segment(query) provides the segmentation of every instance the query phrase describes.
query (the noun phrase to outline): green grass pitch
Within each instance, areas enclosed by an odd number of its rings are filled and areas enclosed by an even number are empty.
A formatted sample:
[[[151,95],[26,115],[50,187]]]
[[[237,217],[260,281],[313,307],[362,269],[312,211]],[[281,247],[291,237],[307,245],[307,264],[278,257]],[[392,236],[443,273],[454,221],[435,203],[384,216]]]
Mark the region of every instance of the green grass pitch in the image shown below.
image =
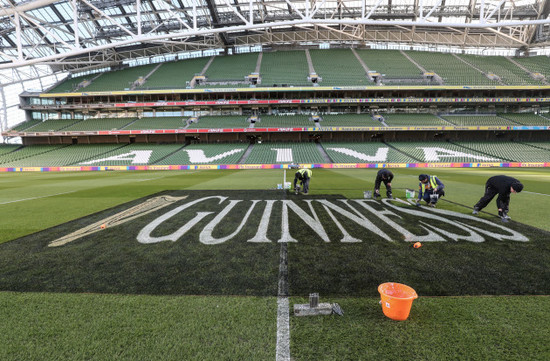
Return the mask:
[[[328,213],[316,200],[362,199],[364,190],[372,190],[377,169],[318,170],[314,169],[310,192],[311,208],[302,197],[273,189],[284,180],[282,170],[153,172],[5,173],[0,177],[0,341],[0,360],[92,359],[116,360],[272,360],[276,358],[277,310],[277,286],[280,256],[281,200],[294,201],[308,215],[313,209],[327,230],[328,243],[305,224],[290,215],[287,230],[299,240],[288,244],[288,273],[290,304],[306,303],[309,292],[320,292],[322,302],[339,302],[346,315],[290,319],[290,352],[292,360],[545,360],[550,358],[550,270],[550,228],[547,213],[550,209],[550,171],[545,169],[395,169],[394,196],[404,199],[406,188],[417,189],[419,173],[436,174],[446,185],[447,195],[438,205],[438,210],[470,215],[473,204],[481,197],[486,179],[494,174],[508,174],[521,180],[526,187],[522,193],[511,196],[510,215],[514,221],[504,227],[528,236],[529,242],[497,240],[489,236],[481,243],[458,241],[426,242],[417,250],[398,233],[368,212],[362,214],[388,234],[390,241],[358,227],[351,220],[336,213],[339,224],[362,242],[345,244],[338,241],[342,234]],[[156,238],[173,232],[199,212],[205,212],[204,218],[179,240],[144,245],[135,241],[140,229],[175,205],[115,227],[87,235],[59,248],[47,247],[48,242],[161,194],[190,195],[190,199],[221,193],[230,199],[276,199],[265,236],[272,242],[246,243],[257,231],[265,202],[258,202],[258,211],[234,239],[215,245],[203,246],[201,228],[215,217],[208,213],[221,202],[215,200],[205,201],[192,210],[182,211],[149,234]],[[382,315],[376,285],[390,280],[411,285],[419,292],[407,321],[395,322]],[[214,240],[236,230],[250,203],[238,201],[221,226],[210,231]],[[419,235],[427,233],[415,216],[398,212],[411,208],[401,203],[390,217],[395,223]],[[480,217],[487,222],[486,231],[500,230],[494,200]],[[466,232],[434,219],[423,224],[466,236]],[[467,226],[476,222],[460,219]],[[287,172],[287,181],[292,180],[292,172]]]

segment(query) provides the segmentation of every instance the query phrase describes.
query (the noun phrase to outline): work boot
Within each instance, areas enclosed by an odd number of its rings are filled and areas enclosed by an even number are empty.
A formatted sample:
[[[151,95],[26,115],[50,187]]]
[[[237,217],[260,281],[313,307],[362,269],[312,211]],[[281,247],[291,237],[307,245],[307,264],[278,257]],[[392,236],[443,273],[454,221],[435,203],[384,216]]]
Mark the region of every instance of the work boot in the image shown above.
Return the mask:
[[[507,214],[507,212],[503,211],[499,211],[499,217],[500,217],[502,222],[505,223],[509,222],[510,218],[511,219]]]
[[[436,206],[436,203],[432,202],[431,201],[428,205],[433,208],[437,207]]]
[[[387,194],[387,198],[389,199],[393,199],[392,193],[391,191],[387,191],[386,194]]]
[[[479,212],[479,207],[474,207],[473,210],[472,214],[475,215],[477,215]]]

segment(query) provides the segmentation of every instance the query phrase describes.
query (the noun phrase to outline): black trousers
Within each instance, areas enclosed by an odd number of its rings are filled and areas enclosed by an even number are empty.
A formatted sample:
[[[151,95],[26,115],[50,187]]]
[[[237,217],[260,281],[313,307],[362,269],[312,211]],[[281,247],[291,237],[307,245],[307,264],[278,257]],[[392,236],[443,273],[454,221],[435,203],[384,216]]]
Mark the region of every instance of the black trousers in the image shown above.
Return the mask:
[[[475,206],[480,210],[486,207],[489,203],[497,194],[499,195],[496,202],[498,209],[501,209],[507,213],[510,199],[510,194],[499,194],[498,190],[489,185],[488,187],[486,184],[486,188],[484,196],[479,200]]]
[[[300,178],[296,176],[294,180],[294,188],[296,188],[298,181],[303,188],[303,192],[305,193],[308,193],[309,189],[309,185],[310,179],[311,178],[307,177],[304,179]]]

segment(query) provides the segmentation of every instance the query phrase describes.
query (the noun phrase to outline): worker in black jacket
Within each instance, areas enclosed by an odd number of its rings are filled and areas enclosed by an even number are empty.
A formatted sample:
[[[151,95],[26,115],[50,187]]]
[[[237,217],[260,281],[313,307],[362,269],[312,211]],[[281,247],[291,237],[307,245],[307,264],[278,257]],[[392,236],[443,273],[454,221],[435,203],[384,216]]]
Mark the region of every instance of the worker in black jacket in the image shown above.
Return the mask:
[[[473,214],[478,214],[480,210],[486,207],[491,200],[498,194],[497,203],[498,212],[499,216],[503,222],[507,222],[511,219],[507,214],[509,209],[510,195],[512,193],[518,193],[522,191],[523,185],[520,181],[512,177],[501,175],[495,176],[488,179],[485,186],[485,194],[477,203],[474,207]]]
[[[374,198],[380,197],[380,187],[382,182],[383,182],[386,188],[386,192],[387,198],[392,199],[392,193],[391,182],[394,177],[393,173],[387,169],[381,169],[377,174],[375,181],[374,194]]]

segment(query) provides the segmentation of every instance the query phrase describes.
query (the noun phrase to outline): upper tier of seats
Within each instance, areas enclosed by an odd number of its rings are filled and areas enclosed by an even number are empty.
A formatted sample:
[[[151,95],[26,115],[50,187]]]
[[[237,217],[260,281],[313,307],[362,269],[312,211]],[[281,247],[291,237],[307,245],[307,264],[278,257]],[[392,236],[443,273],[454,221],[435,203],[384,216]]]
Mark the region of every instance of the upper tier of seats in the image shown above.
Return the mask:
[[[357,57],[351,49],[332,49],[324,50],[314,49],[309,51],[311,64],[305,50],[264,52],[259,60],[259,53],[197,58],[159,64],[152,64],[124,69],[101,74],[93,74],[65,80],[49,91],[50,93],[69,92],[111,91],[130,89],[182,89],[192,86],[193,76],[201,74],[206,76],[208,82],[197,87],[247,87],[244,78],[257,70],[258,64],[262,87],[283,86],[313,86],[308,77],[313,70],[321,79],[319,86],[356,86],[375,85],[366,76],[366,69],[380,73],[383,85],[424,85],[438,83],[424,78],[423,71],[436,73],[445,85],[539,85],[548,83],[541,76],[550,79],[550,59],[546,56],[538,56],[527,58],[510,58],[494,56],[488,57],[424,52],[388,50],[355,50]],[[534,73],[541,74],[535,79]]]

